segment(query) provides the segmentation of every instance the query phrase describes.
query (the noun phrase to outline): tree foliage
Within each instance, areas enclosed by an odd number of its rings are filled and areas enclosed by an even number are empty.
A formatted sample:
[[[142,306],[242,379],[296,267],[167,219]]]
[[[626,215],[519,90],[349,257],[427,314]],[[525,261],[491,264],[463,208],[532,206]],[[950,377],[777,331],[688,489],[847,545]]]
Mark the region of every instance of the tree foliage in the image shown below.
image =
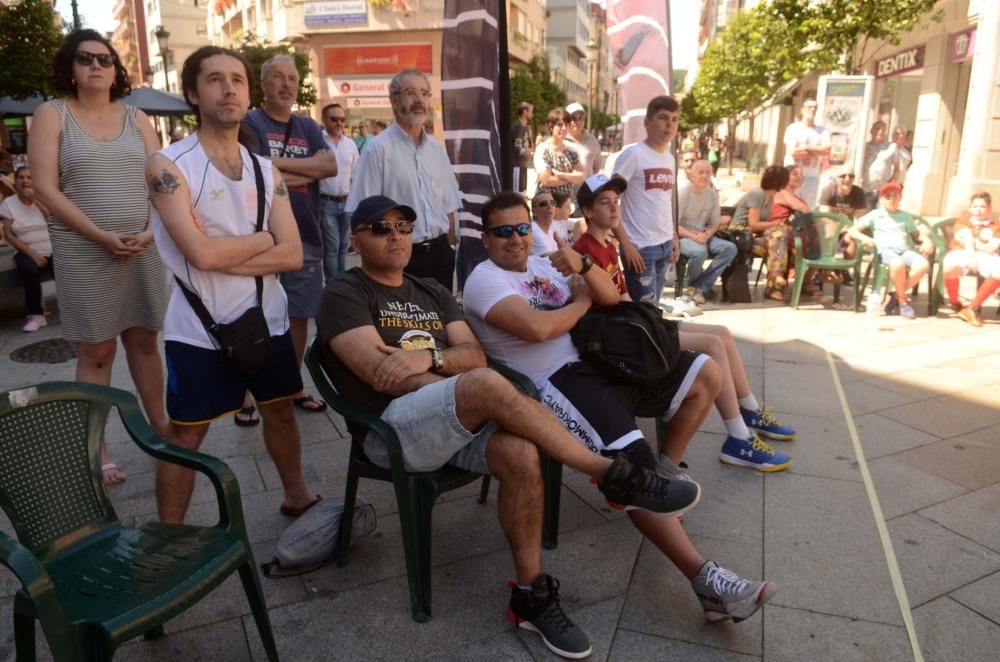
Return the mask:
[[[23,0],[0,10],[0,89],[0,95],[24,99],[36,94],[52,96],[49,80],[53,58],[61,43],[63,37],[57,27],[57,19],[51,4],[41,0]]]
[[[510,77],[511,103],[512,118],[518,117],[516,109],[518,104],[525,101],[533,105],[534,111],[531,125],[535,133],[539,132],[540,127],[544,125],[546,114],[556,107],[566,107],[568,101],[566,92],[552,81],[552,76],[548,61],[544,56],[534,56],[525,69],[519,70]]]
[[[305,81],[311,72],[307,53],[294,51],[291,47],[285,44],[275,44],[262,40],[253,33],[249,32],[244,35],[235,48],[249,63],[254,76],[257,82],[251,102],[251,107],[261,106],[263,102],[263,95],[260,84],[261,65],[275,55],[288,55],[294,58],[301,83],[299,87],[296,102],[299,107],[307,108],[315,105],[317,98],[317,91],[314,83]]]

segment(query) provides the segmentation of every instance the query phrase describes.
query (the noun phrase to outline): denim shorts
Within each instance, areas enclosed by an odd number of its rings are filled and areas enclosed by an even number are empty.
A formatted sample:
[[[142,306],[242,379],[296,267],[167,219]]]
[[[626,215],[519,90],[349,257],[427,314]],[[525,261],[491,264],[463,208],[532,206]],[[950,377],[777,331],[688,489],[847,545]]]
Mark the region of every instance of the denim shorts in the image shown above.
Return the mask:
[[[911,250],[906,250],[901,253],[893,250],[880,250],[879,254],[881,262],[888,266],[897,258],[901,258],[904,264],[907,268],[911,268],[915,262],[925,258],[918,252]]]
[[[280,279],[282,286],[286,293],[288,302],[288,316],[294,318],[313,318],[318,314],[323,288],[323,247],[303,242],[303,267],[299,271],[282,273]]]
[[[487,422],[476,432],[468,431],[460,422],[456,413],[455,386],[459,377],[453,377],[424,386],[414,392],[395,398],[381,414],[381,418],[391,426],[398,436],[402,450],[404,466],[408,472],[433,471],[447,464],[477,473],[490,474],[486,458],[486,448],[489,438],[500,428],[494,421]],[[380,436],[370,431],[364,441],[364,454],[375,464],[384,468],[389,468],[388,454]]]

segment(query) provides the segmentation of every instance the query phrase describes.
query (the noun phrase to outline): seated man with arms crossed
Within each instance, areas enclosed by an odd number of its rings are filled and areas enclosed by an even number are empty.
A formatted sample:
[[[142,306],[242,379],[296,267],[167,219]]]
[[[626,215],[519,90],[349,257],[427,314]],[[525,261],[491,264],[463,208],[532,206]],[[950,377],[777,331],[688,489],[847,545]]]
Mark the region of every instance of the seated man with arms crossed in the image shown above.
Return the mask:
[[[613,459],[596,455],[579,445],[547,408],[521,393],[500,374],[486,368],[486,357],[448,290],[431,278],[420,279],[402,271],[411,256],[415,211],[384,196],[372,196],[360,202],[351,219],[351,242],[361,258],[362,266],[334,276],[325,290],[317,323],[325,363],[339,391],[360,407],[383,418],[399,434],[405,467],[413,472],[434,470],[446,464],[497,477],[501,485],[498,500],[500,521],[511,547],[517,575],[507,615],[521,627],[540,633],[546,645],[560,655],[577,658],[591,653],[587,636],[567,619],[559,606],[558,581],[541,572],[540,551],[544,500],[539,451],[594,478],[611,505],[626,509],[639,508],[663,514],[679,514],[696,505],[701,493],[697,484],[666,480],[620,456]],[[378,466],[389,467],[385,446],[373,432],[364,441],[364,453]],[[531,235],[526,219],[525,235]]]
[[[973,194],[970,203],[970,218],[957,221],[950,250],[943,259],[944,281],[952,310],[958,313],[960,319],[979,328],[984,325],[978,309],[1000,286],[1000,222],[991,217],[991,196],[984,191]],[[973,272],[984,279],[972,301],[964,308],[959,299],[959,277]]]
[[[680,238],[680,252],[688,261],[687,267],[689,294],[696,303],[701,304],[716,297],[713,287],[716,280],[737,255],[736,245],[715,235],[720,228],[720,211],[719,194],[711,185],[712,172],[710,164],[703,160],[693,162],[686,172],[688,181],[680,186],[679,191],[677,234]],[[708,269],[704,269],[704,261],[709,257],[713,257]]]
[[[482,207],[483,239],[489,258],[474,269],[463,290],[466,316],[488,353],[530,376],[539,388],[543,400],[584,445],[600,455],[625,456],[638,465],[654,470],[656,461],[635,422],[636,411],[657,411],[669,423],[664,444],[678,459],[700,425],[719,391],[720,367],[706,355],[682,351],[675,368],[665,375],[658,386],[647,390],[610,380],[592,364],[581,361],[568,332],[592,305],[613,305],[619,301],[618,290],[607,271],[593,267],[593,261],[565,245],[547,258],[530,255],[529,210],[521,195],[501,192]],[[636,528],[654,543],[690,580],[709,621],[745,619],[775,593],[773,583],[748,581],[702,557],[688,538],[678,517],[661,518],[635,509],[628,514]],[[677,477],[671,486],[687,478]]]
[[[750,388],[743,363],[732,335],[725,326],[677,321],[680,348],[709,355],[721,368],[721,388],[714,402],[727,430],[727,437],[720,452],[720,461],[732,465],[754,468],[760,471],[771,472],[787,469],[791,464],[790,458],[759,439],[758,435],[786,441],[794,439],[795,431],[782,423],[771,414],[770,408],[761,408]],[[616,176],[610,179],[601,173],[585,181],[578,194],[578,205],[583,211],[587,224],[587,232],[574,246],[575,250],[592,258],[595,264],[611,274],[622,300],[629,300],[616,246],[611,242],[612,232],[620,221],[619,194],[628,188],[625,180]],[[657,458],[662,475],[675,475],[684,448],[668,448],[664,446]]]

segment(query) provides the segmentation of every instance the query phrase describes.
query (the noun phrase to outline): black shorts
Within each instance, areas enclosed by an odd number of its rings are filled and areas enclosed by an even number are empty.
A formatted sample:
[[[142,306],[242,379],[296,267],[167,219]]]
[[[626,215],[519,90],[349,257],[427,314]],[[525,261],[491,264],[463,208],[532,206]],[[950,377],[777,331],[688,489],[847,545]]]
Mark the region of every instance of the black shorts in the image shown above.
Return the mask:
[[[294,396],[302,390],[302,381],[289,331],[280,336],[271,336],[271,361],[253,379],[247,380],[228,367],[221,350],[211,350],[176,341],[165,341],[165,353],[167,372],[167,412],[172,422],[180,424],[202,424],[239,410],[242,406],[245,392],[249,390],[259,404]]]
[[[708,356],[690,351],[683,351],[679,355],[677,364],[656,387],[642,388],[613,381],[589,363],[581,361],[565,365],[539,385],[541,402],[550,408],[568,430],[593,451],[619,450],[644,437],[635,422],[636,416],[670,419],[681,405]]]

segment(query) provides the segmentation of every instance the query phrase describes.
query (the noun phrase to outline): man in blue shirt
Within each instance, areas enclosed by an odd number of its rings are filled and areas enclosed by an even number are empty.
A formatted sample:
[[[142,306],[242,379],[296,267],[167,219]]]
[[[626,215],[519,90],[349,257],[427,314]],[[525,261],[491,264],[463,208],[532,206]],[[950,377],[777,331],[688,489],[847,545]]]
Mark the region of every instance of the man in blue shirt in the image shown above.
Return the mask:
[[[444,146],[427,133],[424,127],[430,115],[432,100],[430,83],[424,74],[414,69],[406,69],[396,74],[390,82],[389,91],[395,122],[368,143],[361,154],[345,208],[348,213],[353,213],[361,201],[375,195],[384,195],[414,209],[417,217],[412,239],[413,245],[412,256],[405,271],[413,276],[434,278],[451,292],[454,278],[457,213],[461,205],[456,177]]]
[[[281,282],[287,294],[292,338],[300,369],[308,334],[308,321],[317,314],[323,286],[322,260],[324,255],[320,222],[319,180],[337,175],[337,160],[324,139],[322,130],[312,118],[294,115],[292,109],[297,97],[300,80],[293,57],[286,55],[277,55],[265,62],[261,69],[261,85],[264,96],[264,105],[249,112],[243,122],[256,140],[258,154],[269,158],[281,172],[288,187],[291,204],[303,246],[303,267],[299,271],[280,274]],[[295,399],[296,406],[311,411],[322,411],[326,404],[302,392]],[[252,416],[252,410],[246,411],[250,404],[245,402],[244,416]]]

